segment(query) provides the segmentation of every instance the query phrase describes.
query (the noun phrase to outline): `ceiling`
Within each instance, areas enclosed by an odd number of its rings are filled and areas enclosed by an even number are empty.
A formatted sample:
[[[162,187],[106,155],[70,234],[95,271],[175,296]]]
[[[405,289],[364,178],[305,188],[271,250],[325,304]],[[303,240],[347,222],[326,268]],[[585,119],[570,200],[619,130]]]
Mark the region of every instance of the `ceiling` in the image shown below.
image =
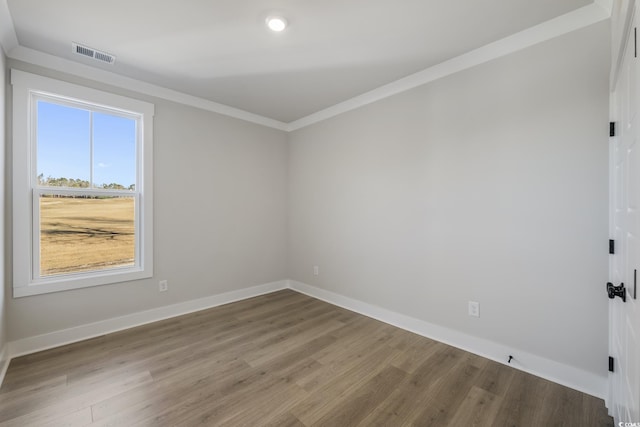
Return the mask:
[[[117,0],[99,1],[77,0],[6,0],[19,45],[28,48],[89,65],[286,123],[294,121],[394,81],[561,15],[591,4],[592,0],[244,0]],[[73,41],[117,56],[114,65],[103,64],[72,53]],[[275,13],[283,14],[290,23],[283,33],[272,33],[265,27],[265,17]]]

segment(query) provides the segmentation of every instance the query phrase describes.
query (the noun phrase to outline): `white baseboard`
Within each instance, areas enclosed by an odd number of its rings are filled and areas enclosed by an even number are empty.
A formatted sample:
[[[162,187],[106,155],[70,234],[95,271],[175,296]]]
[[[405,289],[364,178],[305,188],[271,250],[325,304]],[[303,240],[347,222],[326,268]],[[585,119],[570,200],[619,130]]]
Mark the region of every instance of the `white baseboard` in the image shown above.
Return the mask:
[[[92,338],[106,334],[182,315],[238,301],[273,292],[287,288],[287,281],[279,281],[248,288],[188,301],[122,316],[84,325],[18,340],[9,343],[8,359]]]
[[[2,384],[9,365],[11,359],[9,356],[9,348],[8,344],[5,344],[0,350],[0,387]]]
[[[498,343],[447,328],[382,308],[329,291],[289,279],[288,287],[294,290],[307,295],[364,315],[420,335],[464,350],[495,361],[602,399],[606,398],[607,378],[583,370]],[[514,360],[508,365],[504,355],[514,355]]]
[[[494,342],[430,323],[299,282],[290,280],[284,280],[166,306],[106,320],[10,342],[0,351],[0,386],[12,358],[92,338],[114,332],[218,306],[289,288],[296,291],[409,331],[456,347],[501,363],[506,364],[504,355],[512,354],[516,357],[509,366],[603,399],[606,397],[607,378],[586,371]]]

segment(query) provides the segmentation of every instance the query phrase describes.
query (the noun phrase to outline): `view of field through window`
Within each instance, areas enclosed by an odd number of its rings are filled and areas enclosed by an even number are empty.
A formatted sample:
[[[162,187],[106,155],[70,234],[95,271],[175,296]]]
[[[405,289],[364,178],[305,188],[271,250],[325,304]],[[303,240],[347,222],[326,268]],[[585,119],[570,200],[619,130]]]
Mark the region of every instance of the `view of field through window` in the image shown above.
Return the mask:
[[[65,274],[104,270],[135,265],[136,257],[136,196],[136,120],[130,118],[78,106],[39,100],[37,106],[37,187],[52,190],[56,188],[76,190],[73,194],[63,191],[48,191],[39,195],[39,276],[44,277]]]
[[[81,198],[65,197],[40,196],[40,272],[41,276],[100,270],[134,265],[135,259],[134,197]]]

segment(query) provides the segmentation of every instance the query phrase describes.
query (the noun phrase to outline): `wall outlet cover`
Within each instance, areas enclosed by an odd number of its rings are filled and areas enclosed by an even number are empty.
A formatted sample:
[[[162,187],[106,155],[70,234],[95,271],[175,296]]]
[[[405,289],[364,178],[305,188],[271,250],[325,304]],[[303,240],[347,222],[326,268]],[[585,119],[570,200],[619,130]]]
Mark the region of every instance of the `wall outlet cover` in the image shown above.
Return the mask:
[[[468,312],[469,316],[477,317],[481,317],[479,315],[479,302],[473,301],[469,301],[468,304]]]

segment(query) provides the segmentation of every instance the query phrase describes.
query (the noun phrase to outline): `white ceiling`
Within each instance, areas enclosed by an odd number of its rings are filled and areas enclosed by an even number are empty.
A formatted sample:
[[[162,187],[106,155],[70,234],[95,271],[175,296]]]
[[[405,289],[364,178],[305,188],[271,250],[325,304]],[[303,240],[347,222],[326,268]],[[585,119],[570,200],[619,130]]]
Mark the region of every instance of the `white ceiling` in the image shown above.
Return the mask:
[[[592,0],[239,0],[117,0],[99,1],[77,0],[6,0],[20,46],[86,64],[287,123],[297,120],[371,90],[556,17],[591,4]],[[72,41],[116,55],[115,65],[100,64],[72,53]],[[265,17],[275,12],[282,13],[291,25],[282,33],[270,33],[264,25]]]

